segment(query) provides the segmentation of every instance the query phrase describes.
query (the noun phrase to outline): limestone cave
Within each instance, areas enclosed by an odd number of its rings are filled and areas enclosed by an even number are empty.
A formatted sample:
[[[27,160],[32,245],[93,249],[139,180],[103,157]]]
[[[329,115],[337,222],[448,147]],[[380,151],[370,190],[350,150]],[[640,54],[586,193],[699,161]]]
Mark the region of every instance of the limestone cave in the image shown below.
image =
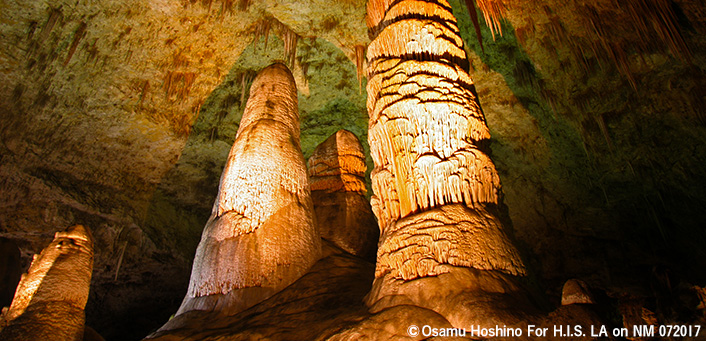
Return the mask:
[[[0,0],[0,340],[706,340],[706,4],[701,0],[292,0]]]

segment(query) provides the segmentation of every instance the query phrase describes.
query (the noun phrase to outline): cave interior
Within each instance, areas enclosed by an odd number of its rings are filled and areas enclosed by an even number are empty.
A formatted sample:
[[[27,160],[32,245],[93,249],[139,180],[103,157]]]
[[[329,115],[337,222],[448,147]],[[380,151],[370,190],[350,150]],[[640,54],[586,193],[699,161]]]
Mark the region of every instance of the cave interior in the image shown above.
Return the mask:
[[[289,67],[296,83],[301,153],[308,160],[322,143],[344,129],[359,139],[366,170],[357,189],[368,200],[374,195],[370,174],[375,168],[369,143],[367,49],[375,33],[366,26],[366,1],[278,0],[0,0],[0,245],[3,262],[0,306],[9,307],[20,275],[58,231],[78,223],[91,229],[94,246],[93,272],[85,311],[86,325],[107,340],[137,340],[154,333],[176,313],[187,290],[197,247],[219,190],[219,182],[244,114],[249,93],[259,71],[277,61]],[[498,215],[525,264],[528,276],[522,282],[534,295],[532,301],[540,311],[560,316],[563,289],[568,280],[577,279],[590,290],[595,311],[605,324],[616,327],[650,324],[706,325],[706,145],[706,7],[702,0],[465,0],[447,0],[456,19],[467,60],[465,70],[471,77],[491,136],[486,146],[502,185]],[[334,265],[316,266],[302,281],[316,284],[318,294],[353,312],[366,310],[362,301],[374,280],[375,256],[354,261],[338,255]],[[327,335],[281,335],[281,330],[292,329],[317,316],[277,316],[258,309],[232,325],[231,339],[310,339],[351,336],[329,331]],[[291,321],[279,330],[245,334],[251,325],[267,324],[267,319]],[[201,340],[209,335],[190,335]]]

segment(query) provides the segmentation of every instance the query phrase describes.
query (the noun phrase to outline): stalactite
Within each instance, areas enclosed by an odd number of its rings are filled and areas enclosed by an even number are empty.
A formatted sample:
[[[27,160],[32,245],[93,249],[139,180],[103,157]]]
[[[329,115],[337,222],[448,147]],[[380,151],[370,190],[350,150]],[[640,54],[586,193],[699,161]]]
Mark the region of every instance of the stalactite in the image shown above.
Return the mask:
[[[264,49],[267,49],[267,46],[269,35],[271,28],[271,21],[268,19],[260,19],[255,25],[255,30],[253,36],[253,40],[257,45],[261,37],[265,37]]]
[[[270,31],[274,32],[284,43],[284,54],[283,58],[289,67],[293,69],[296,58],[297,43],[300,36],[284,24],[273,18],[263,18],[256,23],[253,38],[255,42],[259,41],[261,37],[265,36],[265,45],[264,47],[266,50]]]
[[[249,7],[250,3],[250,0],[238,0],[238,9],[241,11],[247,11]]]
[[[68,54],[63,64],[65,66],[68,64],[75,52],[77,47],[78,47],[80,41],[84,36],[85,35],[87,26],[85,22],[81,22],[79,26],[74,33],[74,38],[71,45],[70,46]]]
[[[50,8],[48,19],[37,36],[37,39],[31,43],[30,47],[27,51],[27,55],[31,56],[35,53],[38,48],[49,36],[57,22],[62,18],[62,14],[61,7],[57,8]]]
[[[542,90],[540,91],[540,95],[543,100],[548,103],[551,109],[554,116],[556,117],[558,110],[557,111],[558,96],[551,91],[540,86]]]
[[[481,30],[478,20],[478,17],[474,2],[473,0],[465,0],[465,3],[475,30],[477,40],[483,53],[484,49],[482,41]]]
[[[284,55],[285,60],[290,68],[294,68],[294,62],[295,64],[298,35],[290,29],[283,24],[280,23],[280,33],[284,42]]]
[[[672,9],[670,0],[635,0],[621,1],[613,0],[613,5],[619,9],[627,9],[632,24],[642,40],[642,43],[648,45],[654,44],[653,39],[658,38],[665,45],[669,47],[669,49],[675,57],[688,62],[691,58],[691,52],[683,38],[679,30],[679,25],[675,14]]]
[[[495,34],[496,32],[502,35],[502,28],[500,20],[504,18],[507,11],[505,6],[502,0],[476,0],[476,3],[483,14],[486,24],[490,28],[493,39],[495,39]]]
[[[613,0],[610,4],[614,8],[600,11],[595,7],[588,5],[581,7],[584,31],[591,33],[592,40],[589,44],[594,55],[600,60],[606,60],[612,63],[634,89],[637,89],[637,82],[630,68],[629,53],[647,54],[656,51],[666,51],[665,46],[677,58],[688,63],[691,58],[691,52],[680,32],[678,22],[670,4],[669,0],[637,0],[619,1]],[[613,13],[627,13],[627,20],[619,24],[613,23]],[[573,50],[580,50],[573,55],[585,56],[583,45],[575,41],[571,46]],[[579,58],[579,63],[585,63],[585,58]]]
[[[605,119],[603,114],[599,114],[595,116],[595,119],[604,138],[610,150],[613,150],[613,144],[605,122]]]
[[[164,88],[167,98],[173,98],[178,101],[182,101],[187,99],[193,84],[197,76],[197,74],[193,72],[188,72],[168,71],[165,77],[163,89]]]
[[[362,79],[364,75],[365,59],[365,51],[366,47],[362,45],[357,45],[354,47],[355,53],[356,69],[357,77],[359,85],[359,89],[363,88],[362,87]]]

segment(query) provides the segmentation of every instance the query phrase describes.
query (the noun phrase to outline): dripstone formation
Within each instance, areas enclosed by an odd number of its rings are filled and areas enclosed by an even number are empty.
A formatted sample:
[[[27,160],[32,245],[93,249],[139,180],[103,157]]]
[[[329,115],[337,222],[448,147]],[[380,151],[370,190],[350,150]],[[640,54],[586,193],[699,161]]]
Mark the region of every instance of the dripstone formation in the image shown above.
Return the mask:
[[[308,167],[314,207],[321,236],[347,252],[364,258],[371,261],[375,260],[379,230],[369,203],[365,197],[365,173],[366,169],[364,151],[357,137],[351,132],[344,130],[339,130],[316,148],[308,161]]]
[[[194,310],[215,311],[231,314],[241,311],[265,299],[289,285],[304,274],[320,256],[320,237],[315,225],[306,168],[299,141],[299,117],[295,82],[287,66],[275,64],[259,72],[251,87],[250,94],[238,132],[220,181],[219,190],[210,218],[205,227],[194,261],[189,289],[177,314]]]
[[[357,136],[342,129],[320,144],[306,163],[300,147],[300,121],[295,80],[287,65],[276,63],[261,70],[251,85],[243,116],[220,179],[218,193],[195,254],[188,290],[175,316],[148,337],[152,340],[325,340],[373,340],[424,339],[431,336],[415,334],[410,326],[430,326],[450,333],[504,327],[524,330],[529,324],[548,327],[606,325],[596,313],[588,285],[580,280],[567,281],[561,307],[550,313],[542,313],[526,285],[529,272],[511,238],[502,211],[500,178],[488,151],[490,133],[469,73],[469,64],[455,17],[447,0],[369,0],[366,19],[372,41],[367,50],[369,131],[368,139],[375,167],[371,174],[373,195],[366,201],[365,156]],[[0,339],[78,339],[85,337],[83,310],[88,296],[93,256],[91,233],[85,228],[77,225],[57,234],[52,244],[36,257],[28,273],[23,276],[10,308],[2,313]],[[494,337],[517,339],[547,338],[520,334]],[[440,335],[451,339],[459,335]],[[469,338],[485,337],[461,334]]]
[[[371,202],[381,228],[381,237],[373,288],[366,301],[374,312],[401,304],[412,304],[432,309],[457,327],[469,327],[475,324],[513,323],[519,320],[505,303],[504,296],[516,302],[524,296],[513,277],[526,275],[525,267],[516,249],[507,237],[497,213],[500,184],[494,165],[485,151],[490,135],[471,79],[467,72],[468,62],[450,5],[445,1],[372,1],[368,3],[367,23],[374,37],[367,51],[369,81],[368,86],[369,140],[375,167],[371,175],[374,193]]]
[[[53,240],[40,254],[36,255],[27,273],[23,274],[17,288],[11,306],[0,316],[0,340],[82,340],[84,336],[84,325],[85,321],[84,310],[88,297],[93,268],[93,239],[89,229],[83,226],[77,225],[56,233]]]

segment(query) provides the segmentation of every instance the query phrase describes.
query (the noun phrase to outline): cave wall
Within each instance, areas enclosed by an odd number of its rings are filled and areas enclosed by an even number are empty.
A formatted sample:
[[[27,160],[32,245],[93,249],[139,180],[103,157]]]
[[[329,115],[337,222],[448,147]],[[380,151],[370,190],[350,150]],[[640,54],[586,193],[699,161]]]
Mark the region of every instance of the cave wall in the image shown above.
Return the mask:
[[[364,21],[365,1],[296,1],[168,0],[138,1],[0,1],[0,207],[0,235],[19,244],[27,267],[31,256],[43,248],[57,230],[78,222],[92,228],[95,238],[95,267],[86,321],[107,338],[139,339],[174,313],[186,290],[190,263],[216,193],[218,182],[242,114],[247,90],[256,72],[276,59],[289,63],[298,85],[303,151],[306,158],[320,142],[343,127],[357,135],[368,155],[365,82],[360,51],[369,41]],[[542,289],[556,295],[567,278],[580,277],[611,295],[635,287],[649,296],[651,280],[667,274],[675,280],[704,285],[704,205],[706,201],[705,87],[706,49],[706,9],[698,0],[637,0],[625,2],[477,1],[480,41],[465,2],[451,1],[471,62],[471,73],[491,132],[491,154],[500,176],[511,229]],[[673,30],[663,30],[668,23],[653,18],[671,9]],[[642,26],[635,13],[648,20]],[[682,45],[670,33],[683,37]]]

